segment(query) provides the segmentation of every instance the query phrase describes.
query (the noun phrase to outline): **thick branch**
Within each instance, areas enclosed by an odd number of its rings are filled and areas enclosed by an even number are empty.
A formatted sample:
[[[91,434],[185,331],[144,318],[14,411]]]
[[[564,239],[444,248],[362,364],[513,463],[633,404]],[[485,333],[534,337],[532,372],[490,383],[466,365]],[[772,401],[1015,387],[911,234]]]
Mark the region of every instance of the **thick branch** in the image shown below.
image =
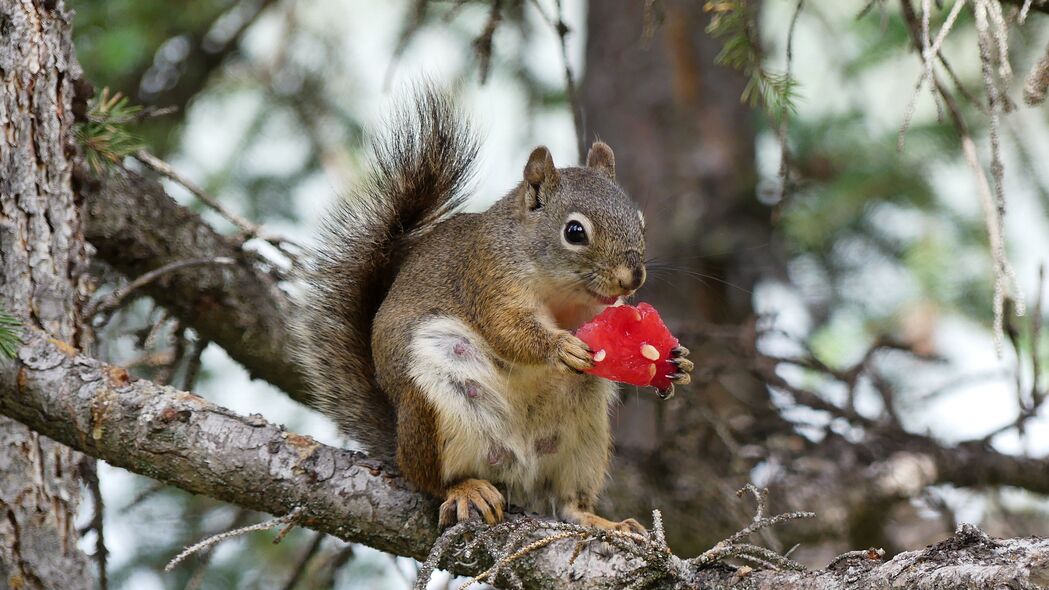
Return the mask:
[[[72,348],[31,329],[16,360],[0,363],[0,411],[59,441],[111,463],[185,489],[279,516],[299,507],[303,510],[303,524],[316,530],[399,554],[422,559],[437,536],[435,502],[413,491],[392,474],[357,453],[322,445],[307,437],[289,433],[257,416],[241,417],[189,393],[130,378],[125,370],[76,354]],[[845,562],[834,569],[811,572],[758,571],[742,575],[726,565],[701,567],[695,562],[671,557],[666,564],[666,576],[650,587],[673,588],[847,588],[851,587],[982,588],[991,587],[1034,588],[1049,581],[1049,539],[1019,539],[993,541],[969,527],[948,540],[925,550],[901,554],[887,563],[863,560]],[[622,586],[636,559],[618,550],[606,554],[588,550],[571,564],[575,541],[565,539],[516,561],[515,572],[528,588],[596,588]],[[493,559],[478,546],[469,562],[456,557],[447,566],[458,573],[476,573]]]
[[[87,183],[81,190],[85,197],[84,219],[87,238],[97,251],[97,256],[132,279],[171,263],[193,259],[235,259],[235,265],[200,266],[171,273],[144,286],[142,290],[199,333],[203,339],[217,343],[253,375],[276,386],[298,401],[307,402],[307,396],[296,366],[288,360],[290,339],[286,326],[291,304],[273,274],[261,268],[255,256],[242,250],[239,243],[216,232],[201,217],[177,203],[167,195],[159,182],[130,172],[114,171],[107,176]]]
[[[1049,465],[1044,458],[1035,458],[1003,454],[984,444],[977,442],[969,442],[954,446],[945,446],[928,437],[900,432],[873,436],[864,445],[866,451],[871,453],[878,460],[883,460],[898,452],[912,453],[929,457],[935,466],[935,472],[927,483],[948,483],[965,487],[1016,486],[1039,494],[1049,494]]]

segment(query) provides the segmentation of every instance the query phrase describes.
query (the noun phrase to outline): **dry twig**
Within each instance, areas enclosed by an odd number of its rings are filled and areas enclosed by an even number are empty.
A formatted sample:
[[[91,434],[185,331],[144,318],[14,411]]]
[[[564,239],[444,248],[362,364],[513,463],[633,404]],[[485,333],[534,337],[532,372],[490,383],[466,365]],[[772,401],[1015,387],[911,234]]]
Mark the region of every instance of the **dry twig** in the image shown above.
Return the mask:
[[[214,553],[214,545],[200,551],[196,560],[196,565],[183,590],[198,590],[202,587]],[[242,526],[245,521],[249,518],[251,511],[243,508],[238,508],[226,528],[234,528]]]
[[[127,297],[137,290],[162,277],[166,274],[194,266],[211,264],[220,265],[231,265],[237,262],[231,258],[219,257],[215,258],[199,258],[177,261],[170,263],[141,275],[126,285],[118,288],[89,303],[84,310],[84,316],[89,318],[100,314],[107,315],[121,306]]]
[[[107,565],[108,551],[105,544],[104,525],[104,507],[97,470],[97,461],[93,458],[85,455],[81,459],[79,465],[80,474],[91,495],[93,504],[92,517],[86,528],[96,532],[95,547],[95,552],[93,556],[98,566],[98,581],[100,590],[107,590],[108,586]],[[79,531],[82,536],[85,531]]]
[[[718,543],[712,548],[688,561],[701,565],[706,565],[729,558],[738,558],[750,561],[762,567],[773,569],[788,569],[800,571],[806,569],[801,564],[769,549],[742,542],[749,535],[763,529],[794,520],[814,518],[816,514],[809,512],[792,512],[769,517],[767,505],[768,492],[767,488],[759,489],[752,484],[748,484],[736,494],[741,497],[746,493],[750,493],[754,498],[756,503],[755,515],[751,524]]]
[[[532,3],[541,16],[558,36],[564,69],[565,86],[572,113],[577,140],[578,160],[580,164],[586,162],[586,133],[584,127],[583,112],[573,71],[571,67],[567,46],[567,37],[571,30],[564,21],[562,4],[561,0],[555,0],[556,12],[556,20],[547,14],[538,0],[532,0]],[[651,7],[646,4],[646,16]]]
[[[140,150],[135,153],[135,158],[159,174],[177,183],[185,188],[202,202],[241,231],[244,239],[258,238],[273,245],[293,262],[297,261],[298,253],[302,249],[298,244],[286,239],[270,235],[263,230],[262,226],[253,223],[227,208],[217,199],[208,193],[204,189],[175,170],[171,165],[145,150]]]
[[[302,507],[297,507],[284,516],[245,527],[232,530],[209,537],[185,549],[169,562],[165,567],[165,571],[170,571],[187,557],[198,551],[212,546],[230,538],[252,532],[271,529],[278,526],[285,526],[282,532],[274,542],[278,542],[282,535],[286,534],[287,530],[296,524],[303,511]]]

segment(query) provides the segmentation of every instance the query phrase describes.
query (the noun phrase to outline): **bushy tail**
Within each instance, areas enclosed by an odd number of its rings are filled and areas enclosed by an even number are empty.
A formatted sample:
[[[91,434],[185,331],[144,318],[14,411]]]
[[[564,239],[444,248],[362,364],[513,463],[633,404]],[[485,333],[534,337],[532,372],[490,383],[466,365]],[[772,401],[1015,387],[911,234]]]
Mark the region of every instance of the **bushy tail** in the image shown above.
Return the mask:
[[[373,457],[388,459],[394,455],[396,417],[390,401],[377,387],[370,343],[373,319],[393,280],[410,241],[461,208],[467,198],[466,188],[478,150],[478,141],[447,96],[427,86],[416,92],[411,103],[401,107],[387,126],[388,132],[374,141],[374,172],[368,181],[335,206],[325,221],[319,243],[310,255],[305,274],[306,291],[297,317],[298,354],[318,409],[335,419],[341,431],[363,445]]]

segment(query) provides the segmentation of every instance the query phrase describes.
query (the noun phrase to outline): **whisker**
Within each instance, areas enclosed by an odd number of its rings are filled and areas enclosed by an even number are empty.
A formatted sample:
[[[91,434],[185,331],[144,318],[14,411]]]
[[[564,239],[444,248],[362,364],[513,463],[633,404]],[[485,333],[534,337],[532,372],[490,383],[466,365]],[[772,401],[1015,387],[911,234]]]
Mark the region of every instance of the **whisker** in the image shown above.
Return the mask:
[[[716,276],[703,273],[685,268],[668,266],[662,267],[657,267],[650,269],[649,275],[657,279],[660,272],[675,273],[682,274],[691,278],[698,280],[704,285],[708,284],[702,279],[709,279],[736,289],[746,294],[753,295],[752,291]]]
[[[669,287],[673,288],[677,288],[678,286],[677,284],[667,279],[666,277],[650,274],[648,278],[659,281]]]
[[[654,201],[651,197],[646,195],[640,203],[640,208],[647,221],[653,219],[660,219],[665,218],[666,214],[671,206],[671,204],[665,200],[661,201]]]
[[[727,254],[739,252],[749,252],[765,248],[772,243],[767,241],[762,243],[744,248],[728,248],[718,251],[713,251],[698,255],[686,257],[674,257],[674,261],[688,261],[719,257]],[[644,261],[647,266],[650,263],[656,263],[665,261],[666,260],[656,257]]]

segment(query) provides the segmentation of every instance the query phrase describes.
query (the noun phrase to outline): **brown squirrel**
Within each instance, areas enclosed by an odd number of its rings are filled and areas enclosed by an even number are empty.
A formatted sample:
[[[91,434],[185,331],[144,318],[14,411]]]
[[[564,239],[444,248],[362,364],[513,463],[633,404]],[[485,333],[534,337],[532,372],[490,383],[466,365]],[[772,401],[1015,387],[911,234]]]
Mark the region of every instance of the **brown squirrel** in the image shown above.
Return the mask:
[[[374,457],[394,460],[411,483],[444,500],[439,514],[442,527],[470,518],[474,510],[489,523],[501,521],[506,500],[580,524],[630,531],[645,530],[634,518],[615,523],[592,513],[606,477],[611,448],[608,408],[616,399],[616,384],[581,372],[593,366],[591,350],[570,331],[622,297],[632,295],[644,282],[644,216],[615,182],[614,152],[604,143],[593,143],[585,167],[556,168],[547,148],[537,146],[524,166],[523,181],[483,213],[461,213],[479,142],[445,95],[426,87],[393,121],[386,136],[375,142],[375,170],[370,180],[332,210],[307,270],[305,299],[298,323],[301,359],[320,408]],[[673,383],[688,384],[693,365],[683,347],[675,350]]]

